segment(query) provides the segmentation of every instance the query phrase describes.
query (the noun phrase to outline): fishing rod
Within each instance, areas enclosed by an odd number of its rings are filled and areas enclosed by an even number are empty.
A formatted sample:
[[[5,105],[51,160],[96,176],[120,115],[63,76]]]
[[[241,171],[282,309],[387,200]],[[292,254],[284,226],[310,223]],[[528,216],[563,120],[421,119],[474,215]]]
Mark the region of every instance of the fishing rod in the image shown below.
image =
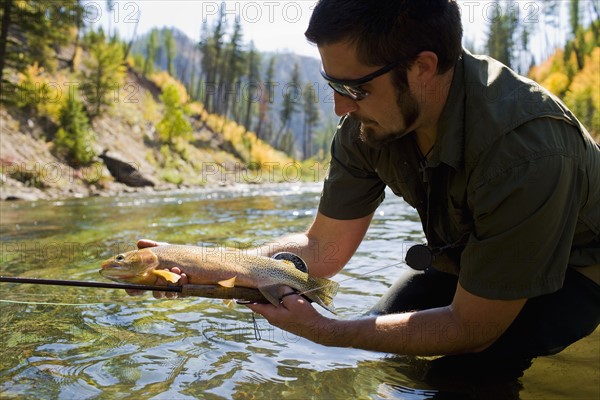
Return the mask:
[[[132,290],[173,292],[180,293],[184,296],[190,296],[223,299],[235,299],[249,302],[264,303],[268,303],[268,300],[261,294],[259,290],[253,288],[239,287],[228,288],[217,285],[198,285],[188,284],[180,286],[164,286],[152,285],[130,284],[86,281],[66,280],[56,280],[36,278],[32,278],[10,277],[0,276],[0,282],[26,284],[54,285],[63,286],[85,287]]]
[[[234,299],[239,301],[239,303],[245,302],[252,303],[270,303],[259,290],[254,288],[240,287],[229,288],[218,285],[198,285],[188,284],[180,286],[166,286],[116,283],[88,281],[66,280],[56,280],[37,278],[32,278],[10,277],[0,276],[0,283],[4,282],[9,283],[32,284],[84,287],[116,289],[146,291],[157,291],[181,293],[183,296],[212,298],[217,299]],[[388,268],[403,264],[399,262],[372,270],[358,275],[363,276]],[[302,295],[322,288],[317,286],[317,288],[300,292],[289,293],[288,295],[295,294]],[[355,279],[358,277],[349,277],[338,283]]]

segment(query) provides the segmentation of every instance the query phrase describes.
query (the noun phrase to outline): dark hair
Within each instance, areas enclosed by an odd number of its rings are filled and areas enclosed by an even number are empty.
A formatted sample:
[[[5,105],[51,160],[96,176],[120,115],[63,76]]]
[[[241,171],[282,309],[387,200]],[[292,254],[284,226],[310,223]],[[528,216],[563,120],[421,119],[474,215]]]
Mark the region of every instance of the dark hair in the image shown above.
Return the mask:
[[[442,74],[454,66],[462,53],[462,26],[459,8],[455,0],[319,0],[315,8],[305,35],[309,41],[320,46],[345,41],[356,44],[359,61],[368,65],[384,65],[400,61],[403,68],[408,68],[421,51],[433,51],[438,57],[438,72]]]

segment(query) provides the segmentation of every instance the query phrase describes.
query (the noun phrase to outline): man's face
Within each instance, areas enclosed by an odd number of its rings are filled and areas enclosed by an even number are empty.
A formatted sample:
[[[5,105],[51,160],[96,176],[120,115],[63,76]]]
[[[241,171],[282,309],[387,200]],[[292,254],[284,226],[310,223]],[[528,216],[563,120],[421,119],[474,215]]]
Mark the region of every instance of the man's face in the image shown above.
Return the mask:
[[[335,112],[339,117],[348,114],[361,122],[360,136],[363,141],[373,147],[380,147],[414,130],[417,121],[420,114],[419,104],[406,83],[394,70],[371,80],[360,87],[370,93],[367,97],[357,101],[334,92]],[[350,80],[360,78],[376,71],[380,67],[367,66],[357,61],[355,46],[343,42],[319,47],[324,69],[328,76],[338,79]]]

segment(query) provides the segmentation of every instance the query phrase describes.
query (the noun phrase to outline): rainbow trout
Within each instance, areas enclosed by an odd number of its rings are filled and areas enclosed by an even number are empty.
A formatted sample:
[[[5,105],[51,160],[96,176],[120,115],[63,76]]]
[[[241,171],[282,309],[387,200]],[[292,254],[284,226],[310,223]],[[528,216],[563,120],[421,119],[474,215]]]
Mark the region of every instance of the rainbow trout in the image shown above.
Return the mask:
[[[103,277],[120,282],[154,285],[160,276],[172,283],[176,283],[180,276],[169,271],[172,267],[177,267],[188,276],[189,284],[202,285],[219,285],[225,287],[245,287],[258,289],[269,302],[277,306],[280,301],[280,287],[284,285],[291,287],[331,312],[335,311],[332,300],[338,289],[338,283],[324,278],[315,277],[296,269],[292,262],[259,256],[252,256],[236,250],[182,245],[163,245],[128,252],[102,262],[100,273]]]

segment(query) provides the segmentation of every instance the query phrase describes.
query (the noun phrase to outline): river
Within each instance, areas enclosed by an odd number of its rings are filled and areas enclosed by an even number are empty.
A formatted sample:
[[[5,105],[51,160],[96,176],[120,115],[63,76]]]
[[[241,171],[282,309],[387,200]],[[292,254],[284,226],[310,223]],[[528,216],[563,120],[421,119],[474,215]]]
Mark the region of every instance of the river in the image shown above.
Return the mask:
[[[323,347],[270,326],[264,319],[257,317],[254,326],[251,312],[244,306],[229,307],[218,300],[195,298],[156,300],[149,293],[141,297],[128,296],[121,290],[42,286],[1,283],[0,288],[0,398],[77,399],[505,399],[600,399],[600,330],[555,356],[538,358],[520,379],[506,382],[480,381],[434,383],[425,378],[431,359],[399,356],[358,350]],[[93,198],[52,201],[0,203],[1,255],[0,274],[10,276],[101,281],[98,262],[134,247],[135,240],[143,237],[176,243],[247,248],[305,228],[315,215],[320,189],[318,184],[264,186],[254,185],[161,194],[132,194],[109,198]],[[423,241],[422,229],[414,211],[390,193],[378,211],[363,243],[346,268],[334,278],[342,286],[335,300],[338,318],[355,318],[369,310],[406,266],[402,261],[409,245]]]

